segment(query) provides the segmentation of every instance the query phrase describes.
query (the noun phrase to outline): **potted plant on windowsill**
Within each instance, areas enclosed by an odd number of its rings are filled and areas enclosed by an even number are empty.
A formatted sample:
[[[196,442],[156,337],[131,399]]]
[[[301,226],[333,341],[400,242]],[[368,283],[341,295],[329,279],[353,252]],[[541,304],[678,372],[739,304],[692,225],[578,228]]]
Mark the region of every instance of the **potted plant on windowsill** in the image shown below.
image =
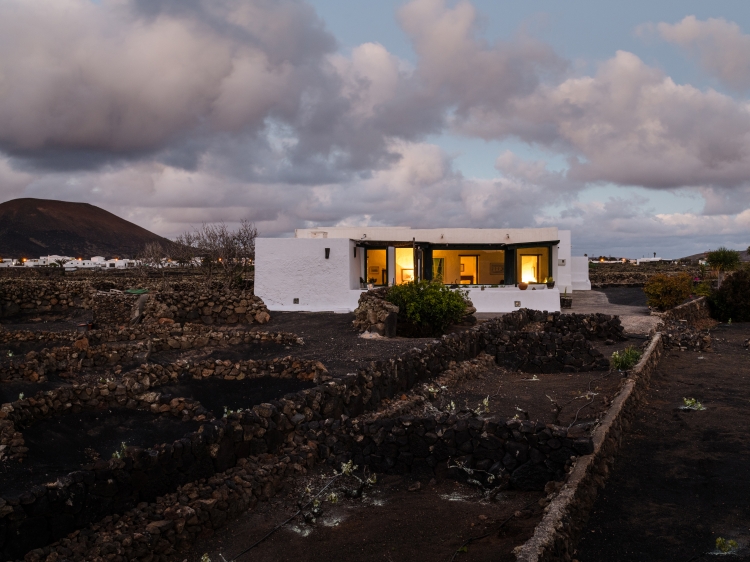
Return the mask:
[[[555,285],[555,281],[552,276],[546,278],[545,282],[547,286],[547,288],[551,289],[554,288]]]

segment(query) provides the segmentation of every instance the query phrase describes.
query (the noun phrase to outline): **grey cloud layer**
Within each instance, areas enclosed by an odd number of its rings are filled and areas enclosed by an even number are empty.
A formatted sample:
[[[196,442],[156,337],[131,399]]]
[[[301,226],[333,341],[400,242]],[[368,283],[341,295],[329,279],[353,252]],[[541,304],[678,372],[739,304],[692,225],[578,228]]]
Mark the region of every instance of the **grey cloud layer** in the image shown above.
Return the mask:
[[[745,100],[677,83],[630,52],[617,52],[591,76],[580,76],[547,45],[525,34],[492,44],[477,38],[475,8],[467,1],[411,0],[398,11],[397,18],[412,42],[418,63],[410,65],[376,42],[360,45],[344,56],[311,7],[301,0],[107,0],[7,0],[0,4],[0,152],[0,198],[39,196],[93,201],[167,235],[203,221],[253,219],[269,234],[286,232],[301,224],[361,222],[376,224],[515,226],[560,222],[579,228],[587,221],[627,232],[630,224],[665,237],[676,224],[705,224],[708,217],[734,216],[734,230],[744,228],[736,206],[750,199],[750,114]],[[737,89],[750,83],[748,37],[727,21],[686,19],[655,27],[663,38],[697,53],[700,65]],[[544,162],[526,162],[507,152],[497,157],[498,180],[473,180],[454,170],[451,158],[424,138],[447,131],[487,139],[518,138],[566,157],[568,171],[549,171]],[[694,188],[707,202],[704,216],[672,218],[655,214],[614,216],[602,207],[577,204],[577,194],[589,184],[604,182],[660,189]]]

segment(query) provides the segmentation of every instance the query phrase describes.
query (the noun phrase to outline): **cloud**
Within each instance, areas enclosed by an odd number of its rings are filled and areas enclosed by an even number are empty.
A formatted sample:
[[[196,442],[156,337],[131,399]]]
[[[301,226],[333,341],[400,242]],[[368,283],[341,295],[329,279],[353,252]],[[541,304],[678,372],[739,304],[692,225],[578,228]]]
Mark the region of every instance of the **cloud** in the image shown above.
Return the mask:
[[[93,202],[167,236],[206,221],[254,219],[265,235],[281,235],[301,226],[362,223],[437,226],[515,227],[550,224],[572,227],[586,243],[634,244],[654,236],[669,239],[689,217],[654,212],[629,187],[694,191],[706,201],[700,224],[721,236],[720,217],[742,226],[739,212],[750,203],[750,114],[746,101],[712,90],[676,83],[665,72],[622,50],[615,53],[591,75],[581,75],[548,45],[523,33],[492,43],[481,38],[476,10],[469,1],[410,0],[396,14],[414,49],[416,60],[408,64],[377,42],[364,43],[343,54],[311,6],[302,0],[8,0],[0,4],[0,198],[34,196]],[[741,85],[746,36],[728,21],[686,19],[676,25],[660,24],[655,29],[666,39],[699,53],[699,61],[723,80]],[[467,178],[443,149],[428,140],[445,133],[489,140],[519,140],[568,163],[565,169],[553,170],[542,160],[526,160],[507,150],[496,157],[497,178]],[[578,197],[589,186],[604,183],[622,187],[607,201],[582,204]]]
[[[743,34],[739,26],[722,18],[710,18],[704,21],[699,20],[691,14],[675,24],[659,23],[655,28],[661,38],[684,49],[690,56],[697,60],[703,70],[715,77],[730,88],[739,91],[744,91],[750,88],[750,35]]]

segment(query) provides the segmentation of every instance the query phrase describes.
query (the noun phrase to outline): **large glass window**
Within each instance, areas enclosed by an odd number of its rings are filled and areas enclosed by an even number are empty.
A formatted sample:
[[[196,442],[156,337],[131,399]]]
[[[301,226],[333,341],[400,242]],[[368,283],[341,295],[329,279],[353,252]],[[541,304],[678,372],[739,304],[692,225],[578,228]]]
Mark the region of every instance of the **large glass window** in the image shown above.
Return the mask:
[[[528,283],[544,283],[549,275],[549,253],[550,249],[546,247],[537,247],[533,248],[525,248],[517,250],[517,281]]]
[[[395,248],[395,283],[397,284],[406,283],[415,280],[414,251],[410,246],[409,248]]]
[[[433,279],[439,279],[446,284],[474,284],[497,285],[504,283],[505,254],[503,250],[433,250]]]
[[[472,285],[478,283],[478,255],[459,255],[460,275],[460,284],[467,284]]]
[[[367,249],[366,251],[366,267],[367,283],[375,285],[387,285],[387,249]]]

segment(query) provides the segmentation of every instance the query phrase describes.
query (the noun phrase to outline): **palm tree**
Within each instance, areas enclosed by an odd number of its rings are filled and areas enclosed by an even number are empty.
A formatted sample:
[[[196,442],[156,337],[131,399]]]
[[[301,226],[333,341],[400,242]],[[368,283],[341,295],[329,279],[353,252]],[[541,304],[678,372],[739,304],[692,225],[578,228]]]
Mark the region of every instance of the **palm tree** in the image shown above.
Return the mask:
[[[740,265],[740,252],[728,249],[725,247],[721,247],[716,250],[708,253],[706,257],[706,261],[710,268],[718,272],[718,285],[721,286],[723,275],[723,273],[737,269]]]

